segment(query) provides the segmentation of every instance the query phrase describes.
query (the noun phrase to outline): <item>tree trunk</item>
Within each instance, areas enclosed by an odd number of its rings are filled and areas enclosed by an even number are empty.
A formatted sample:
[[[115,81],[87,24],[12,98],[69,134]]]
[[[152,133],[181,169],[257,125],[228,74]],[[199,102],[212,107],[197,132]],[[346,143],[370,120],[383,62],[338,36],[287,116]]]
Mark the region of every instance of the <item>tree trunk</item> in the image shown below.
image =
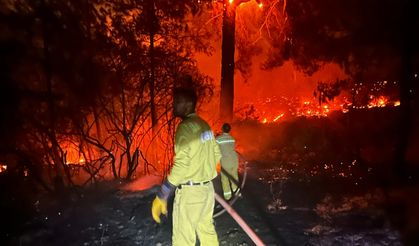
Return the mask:
[[[43,44],[43,51],[44,59],[43,63],[47,94],[48,114],[49,120],[48,124],[45,129],[52,145],[53,155],[57,154],[56,146],[54,146],[55,136],[56,136],[55,131],[56,124],[55,113],[55,108],[53,96],[52,79],[52,74],[50,62],[49,45],[49,31],[50,31],[48,27],[49,19],[48,17],[50,13],[48,11],[46,5],[45,0],[41,1],[42,30]],[[55,174],[55,179],[60,182],[63,182],[62,178],[65,173],[63,160],[62,157],[55,156],[54,164]]]
[[[111,168],[114,178],[114,179],[118,179],[118,176],[116,168],[116,160],[114,156],[112,154],[111,159]]]
[[[150,94],[150,101],[151,119],[153,130],[153,136],[155,132],[155,127],[157,124],[157,118],[155,102],[155,63],[154,58],[155,60],[154,53],[154,33],[150,32],[150,80],[149,84]]]
[[[158,122],[157,117],[157,111],[155,103],[156,102],[155,97],[155,49],[154,39],[158,26],[158,21],[156,16],[155,11],[154,1],[150,1],[148,8],[149,8],[149,19],[150,23],[149,28],[149,35],[150,43],[149,50],[150,68],[149,66],[150,72],[149,88],[150,92],[150,100],[151,122],[152,131],[151,142],[151,159],[150,157],[152,163],[157,163],[157,151],[158,147],[156,141],[153,141],[157,133],[157,126]]]
[[[124,137],[126,145],[127,165],[127,171],[125,179],[128,180],[130,180],[132,175],[135,170],[134,169],[134,164],[135,166],[133,155],[132,157],[130,150],[131,152],[132,143],[130,137],[131,136],[127,134],[129,133],[124,133]]]
[[[151,120],[153,129],[156,124],[157,124],[157,120],[155,102],[155,67],[154,40],[157,24],[157,18],[155,14],[155,12],[154,1],[150,1],[149,6],[148,4],[149,18],[150,23],[149,28],[149,34],[150,44],[149,48],[150,68],[150,77],[149,81],[150,99]]]
[[[235,13],[236,9],[234,5],[226,5],[224,8],[223,18],[222,35],[222,57],[221,80],[220,110],[220,116],[222,120],[227,122],[231,121],[233,117],[234,101],[234,75],[235,63],[234,59],[235,49]]]

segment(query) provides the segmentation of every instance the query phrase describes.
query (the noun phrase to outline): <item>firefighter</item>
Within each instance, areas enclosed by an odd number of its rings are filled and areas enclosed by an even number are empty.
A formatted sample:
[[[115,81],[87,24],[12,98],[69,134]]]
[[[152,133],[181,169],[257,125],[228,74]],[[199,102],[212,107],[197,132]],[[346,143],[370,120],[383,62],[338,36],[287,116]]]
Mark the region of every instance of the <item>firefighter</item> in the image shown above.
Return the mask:
[[[237,192],[238,188],[237,183],[238,185],[238,156],[235,150],[235,139],[230,135],[231,127],[229,123],[224,123],[222,127],[222,134],[216,137],[216,141],[220,147],[222,155],[221,162],[221,166],[223,170],[221,173],[221,183],[222,185],[224,198],[227,200],[231,199],[233,192]]]
[[[174,163],[170,173],[167,178],[163,183],[160,190],[157,195],[152,204],[152,215],[154,220],[160,224],[160,214],[167,215],[167,200],[171,193],[175,191],[173,211],[173,225],[172,244],[175,246],[195,245],[197,235],[201,245],[218,245],[218,240],[213,221],[213,211],[215,202],[214,193],[214,189],[212,181],[217,175],[216,166],[221,157],[221,152],[215,140],[214,135],[208,123],[201,118],[195,113],[195,109],[197,98],[194,91],[190,89],[183,88],[174,90],[174,106],[173,110],[174,116],[179,117],[182,119],[176,130],[175,137],[175,152]]]

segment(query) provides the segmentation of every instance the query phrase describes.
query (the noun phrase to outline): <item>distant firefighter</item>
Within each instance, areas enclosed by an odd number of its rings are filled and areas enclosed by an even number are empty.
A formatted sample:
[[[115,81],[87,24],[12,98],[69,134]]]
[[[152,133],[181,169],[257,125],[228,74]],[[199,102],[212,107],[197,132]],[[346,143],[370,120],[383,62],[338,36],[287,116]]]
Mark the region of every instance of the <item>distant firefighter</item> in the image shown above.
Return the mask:
[[[231,127],[229,123],[224,123],[222,127],[222,134],[216,137],[216,141],[220,147],[221,153],[222,154],[221,161],[221,166],[224,171],[221,172],[221,180],[223,191],[224,198],[227,200],[231,199],[233,193],[237,191],[238,187],[238,156],[235,150],[235,139],[228,133],[231,131]],[[226,172],[227,174],[223,173]]]

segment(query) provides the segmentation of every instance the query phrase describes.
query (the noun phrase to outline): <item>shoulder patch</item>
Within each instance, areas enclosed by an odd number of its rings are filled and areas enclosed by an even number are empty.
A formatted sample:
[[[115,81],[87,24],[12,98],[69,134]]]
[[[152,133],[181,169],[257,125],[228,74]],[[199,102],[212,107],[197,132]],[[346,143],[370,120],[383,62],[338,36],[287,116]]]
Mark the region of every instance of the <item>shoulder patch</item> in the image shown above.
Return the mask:
[[[211,130],[207,130],[207,131],[202,132],[200,138],[202,143],[206,143],[204,142],[214,139],[214,135],[212,131]]]

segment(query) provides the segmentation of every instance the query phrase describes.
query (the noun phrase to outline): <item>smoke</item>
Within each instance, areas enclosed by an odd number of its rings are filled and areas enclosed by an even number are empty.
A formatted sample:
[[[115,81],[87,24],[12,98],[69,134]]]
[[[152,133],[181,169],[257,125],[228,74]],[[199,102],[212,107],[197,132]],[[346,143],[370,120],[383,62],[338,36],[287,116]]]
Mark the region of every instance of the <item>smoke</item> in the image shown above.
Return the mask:
[[[309,98],[313,98],[313,93],[319,81],[331,82],[340,79],[344,79],[348,77],[343,70],[335,63],[327,63],[322,66],[319,71],[309,76],[298,70],[292,61],[285,62],[283,66],[270,70],[263,70],[259,67],[265,58],[261,56],[254,58],[251,70],[251,75],[247,81],[236,70],[235,77],[235,105],[241,105],[244,103],[257,103],[258,100],[262,100],[269,97],[277,96]],[[211,57],[204,54],[198,54],[195,56],[197,60],[198,66],[201,72],[213,78],[216,89],[216,96],[218,96],[220,85],[221,63],[221,50],[217,49]]]

